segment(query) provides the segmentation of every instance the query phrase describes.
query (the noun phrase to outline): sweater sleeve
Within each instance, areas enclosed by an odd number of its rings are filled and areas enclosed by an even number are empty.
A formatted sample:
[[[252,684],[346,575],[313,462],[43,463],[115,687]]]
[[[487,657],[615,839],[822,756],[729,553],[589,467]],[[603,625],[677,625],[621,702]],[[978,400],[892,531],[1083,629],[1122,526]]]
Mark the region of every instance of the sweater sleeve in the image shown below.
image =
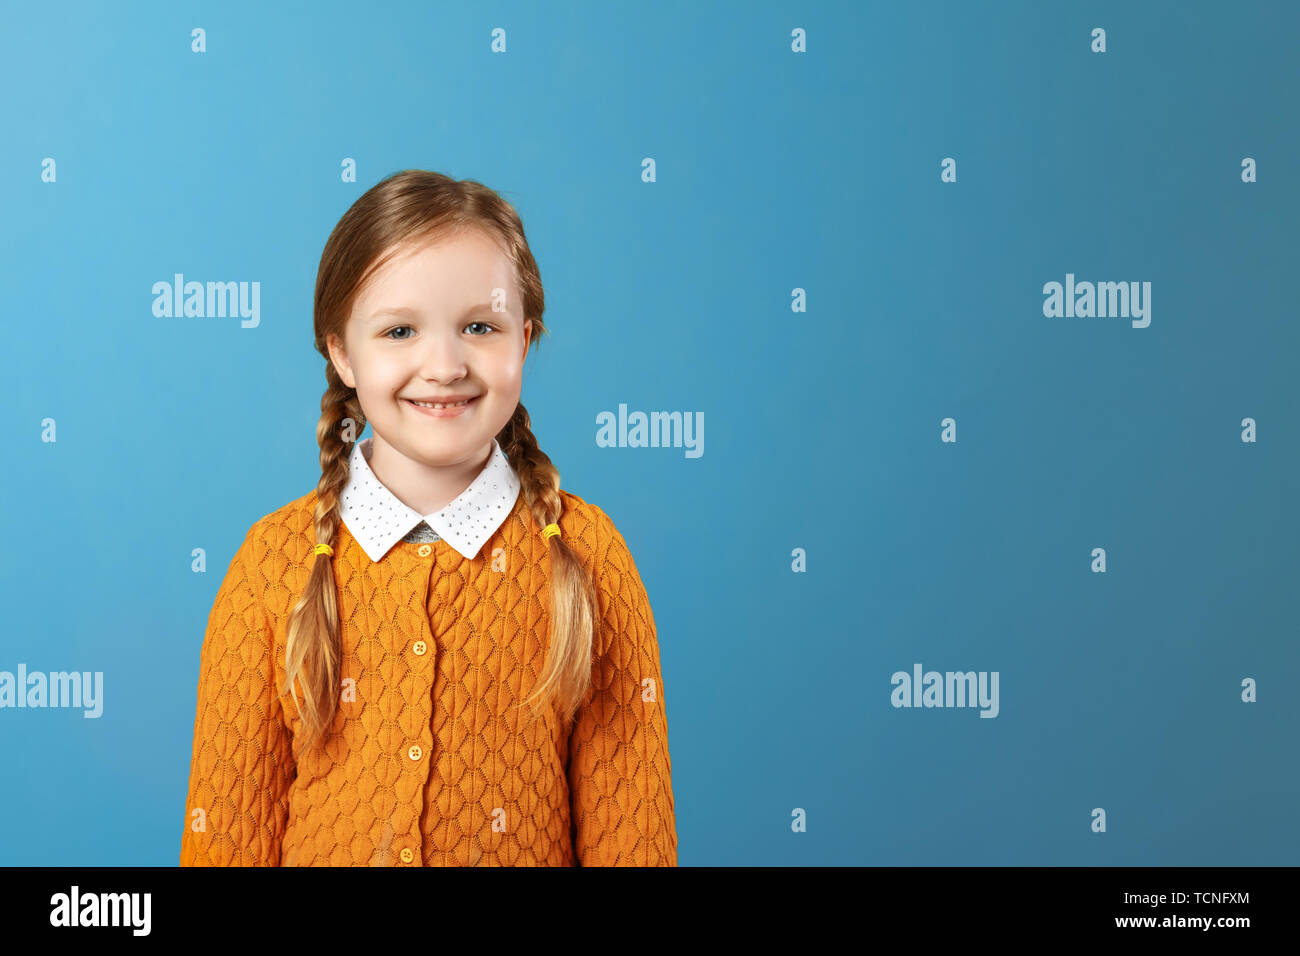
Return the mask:
[[[570,734],[568,769],[572,836],[576,862],[583,866],[677,866],[677,843],[665,705],[655,624],[645,588],[623,537],[603,511],[597,508],[595,586],[600,613],[593,651],[592,689],[576,713]]]
[[[193,747],[180,858],[180,866],[278,866],[288,814],[287,794],[295,773],[290,739],[275,686],[273,631],[264,607],[265,582],[259,568],[258,535],[254,524],[232,560],[211,611],[201,650]]]

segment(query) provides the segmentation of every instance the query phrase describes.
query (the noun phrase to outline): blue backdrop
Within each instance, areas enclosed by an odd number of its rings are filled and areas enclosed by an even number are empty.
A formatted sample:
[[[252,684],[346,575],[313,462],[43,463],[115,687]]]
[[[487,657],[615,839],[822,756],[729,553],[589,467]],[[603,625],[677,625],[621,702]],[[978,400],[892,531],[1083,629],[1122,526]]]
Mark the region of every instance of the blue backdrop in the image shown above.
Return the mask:
[[[328,231],[363,190],[400,168],[429,168],[492,185],[519,209],[546,285],[548,337],[527,359],[523,399],[566,488],[607,510],[633,551],[654,609],[662,658],[681,864],[1294,864],[1300,861],[1296,626],[1297,320],[1295,313],[1298,7],[1293,3],[392,3],[377,11],[337,2],[8,5],[0,38],[7,398],[1,670],[100,672],[102,710],[0,707],[2,855],[7,864],[175,865],[184,828],[200,643],[222,572],[252,522],[315,487],[324,360],[311,348],[314,273]],[[176,275],[259,290],[253,317],[158,317],[153,289]],[[705,425],[700,447],[601,447],[597,417],[675,411]],[[998,675],[996,707],[898,706],[895,673]],[[207,573],[191,571],[192,549],[206,549]]]

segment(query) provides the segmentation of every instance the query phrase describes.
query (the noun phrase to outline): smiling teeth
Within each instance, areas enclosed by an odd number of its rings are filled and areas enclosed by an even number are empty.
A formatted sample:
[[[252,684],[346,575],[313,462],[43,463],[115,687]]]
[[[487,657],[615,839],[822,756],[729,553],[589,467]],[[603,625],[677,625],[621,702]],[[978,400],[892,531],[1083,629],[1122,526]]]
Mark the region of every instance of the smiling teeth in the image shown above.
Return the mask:
[[[457,403],[447,404],[435,404],[420,402],[412,400],[407,400],[418,406],[437,409],[441,409],[451,407],[459,407],[467,404],[469,400],[468,399]]]

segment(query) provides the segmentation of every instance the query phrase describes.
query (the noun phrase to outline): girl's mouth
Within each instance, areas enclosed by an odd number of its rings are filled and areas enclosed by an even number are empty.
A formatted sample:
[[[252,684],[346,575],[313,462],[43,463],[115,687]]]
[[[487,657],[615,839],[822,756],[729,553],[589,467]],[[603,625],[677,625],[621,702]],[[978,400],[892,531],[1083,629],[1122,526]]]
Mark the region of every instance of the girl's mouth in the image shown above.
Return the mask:
[[[477,396],[463,403],[439,408],[416,403],[408,399],[403,399],[404,403],[419,413],[429,417],[440,418],[453,418],[459,416],[476,403],[481,396]]]

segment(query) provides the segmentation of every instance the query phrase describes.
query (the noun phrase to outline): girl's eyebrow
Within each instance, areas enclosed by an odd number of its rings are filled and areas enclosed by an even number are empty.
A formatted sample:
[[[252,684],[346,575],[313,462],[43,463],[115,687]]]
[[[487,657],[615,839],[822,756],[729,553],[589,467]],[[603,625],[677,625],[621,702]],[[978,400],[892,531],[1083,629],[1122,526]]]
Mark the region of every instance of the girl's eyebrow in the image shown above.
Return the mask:
[[[419,310],[411,307],[403,306],[382,307],[368,315],[367,321],[372,321],[382,316],[389,315],[403,317],[418,318],[420,314]],[[461,316],[465,317],[481,312],[493,312],[491,303],[483,303],[469,308]],[[492,313],[498,315],[503,313]]]

